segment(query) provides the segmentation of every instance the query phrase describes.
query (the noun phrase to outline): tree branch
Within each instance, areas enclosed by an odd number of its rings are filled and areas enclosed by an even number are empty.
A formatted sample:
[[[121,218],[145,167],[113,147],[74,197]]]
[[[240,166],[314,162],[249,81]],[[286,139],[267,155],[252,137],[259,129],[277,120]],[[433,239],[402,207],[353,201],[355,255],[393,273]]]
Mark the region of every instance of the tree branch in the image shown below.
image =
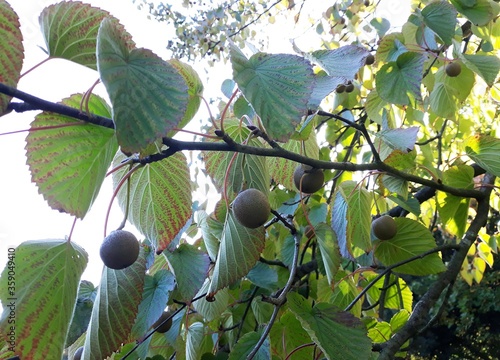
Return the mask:
[[[495,178],[493,175],[486,174],[483,180],[483,186],[480,190],[484,195],[478,201],[477,212],[468,229],[460,243],[458,251],[456,251],[448,265],[447,270],[440,274],[438,278],[415,306],[412,314],[407,323],[390,339],[383,345],[385,345],[379,356],[379,360],[389,360],[394,358],[396,354],[406,341],[415,335],[421,329],[426,325],[428,316],[432,307],[439,298],[444,289],[452,283],[456,278],[460,271],[463,261],[467,255],[469,249],[476,239],[480,230],[487,222],[489,211],[489,196],[491,193]]]

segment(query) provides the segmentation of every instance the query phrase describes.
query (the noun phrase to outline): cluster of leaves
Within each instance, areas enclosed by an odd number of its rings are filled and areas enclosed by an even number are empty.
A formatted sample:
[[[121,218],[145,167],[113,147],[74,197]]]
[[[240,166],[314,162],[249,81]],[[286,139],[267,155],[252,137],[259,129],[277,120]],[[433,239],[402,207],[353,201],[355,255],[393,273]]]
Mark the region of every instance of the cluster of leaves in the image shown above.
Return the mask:
[[[104,269],[98,288],[79,280],[88,260],[85,250],[70,240],[24,242],[16,250],[17,285],[11,290],[8,265],[0,277],[0,301],[16,298],[15,341],[10,336],[9,309],[5,309],[0,320],[0,357],[60,358],[65,351],[72,358],[76,349],[84,346],[83,358],[222,358],[221,352],[229,352],[229,358],[341,358],[346,359],[393,358],[426,321],[426,314],[449,283],[460,274],[470,283],[481,282],[485,267],[493,265],[497,245],[496,234],[483,230],[490,208],[499,210],[498,200],[489,196],[500,173],[496,83],[499,70],[497,4],[489,1],[437,1],[416,8],[401,32],[386,34],[380,21],[371,24],[381,38],[375,50],[367,43],[344,44],[334,39],[321,50],[296,54],[245,53],[236,43],[228,46],[234,76],[221,86],[227,98],[221,114],[201,136],[204,141],[181,141],[174,137],[198,112],[204,87],[194,69],[179,60],[164,61],[148,49],[138,48],[118,20],[103,10],[73,0],[46,7],[39,19],[49,58],[62,58],[96,70],[112,104],[89,92],[73,95],[54,105],[15,89],[23,59],[22,37],[17,16],[6,0],[0,0],[0,21],[10,24],[1,31],[0,113],[29,108],[44,111],[36,116],[26,139],[27,161],[34,181],[50,207],[82,219],[88,212],[110,167],[115,194],[127,220],[144,235],[138,261],[124,270]],[[268,196],[274,214],[265,225],[252,230],[241,225],[231,211],[231,202],[245,188],[256,188]],[[201,150],[204,169],[222,197],[210,214],[203,205],[193,205],[189,165],[184,151]],[[325,187],[312,195],[299,193],[292,182],[297,162],[325,170]],[[396,218],[397,234],[389,240],[377,240],[371,231],[371,217],[387,212],[401,217]],[[441,274],[415,307],[413,294],[403,276],[425,276]],[[151,328],[167,306],[172,314],[172,327],[162,335]],[[438,247],[429,227],[439,226],[452,240]],[[355,25],[360,4],[346,0],[344,12]],[[446,76],[445,65],[452,61],[460,63],[463,71],[456,77]],[[337,93],[338,86],[351,82],[354,91]],[[375,54],[375,65],[364,65],[372,50]],[[455,251],[450,260],[442,260],[441,251]],[[336,4],[325,16],[336,19]],[[469,33],[460,23],[470,22]],[[12,96],[26,103],[11,102]]]

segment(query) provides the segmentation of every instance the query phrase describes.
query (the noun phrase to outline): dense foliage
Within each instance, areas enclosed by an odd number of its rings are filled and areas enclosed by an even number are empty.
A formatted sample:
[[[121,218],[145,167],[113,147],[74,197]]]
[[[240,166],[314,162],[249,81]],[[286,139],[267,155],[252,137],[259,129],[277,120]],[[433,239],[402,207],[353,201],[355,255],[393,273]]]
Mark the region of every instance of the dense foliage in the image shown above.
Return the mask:
[[[390,32],[389,20],[369,16],[378,3],[345,0],[326,7],[314,27],[323,44],[320,49],[296,49],[296,54],[278,54],[244,45],[258,34],[253,26],[278,16],[299,21],[304,3],[247,1],[200,4],[184,2],[188,16],[168,5],[150,5],[151,13],[174,24],[178,37],[170,44],[174,57],[165,61],[148,49],[138,48],[125,28],[110,13],[75,0],[49,6],[39,15],[48,58],[62,58],[95,70],[107,92],[110,103],[89,90],[52,103],[16,89],[22,67],[24,50],[18,16],[6,0],[0,1],[0,115],[38,109],[26,139],[26,156],[32,179],[50,207],[80,219],[88,214],[106,175],[113,178],[113,193],[125,215],[119,229],[134,226],[142,235],[138,259],[120,271],[104,267],[99,285],[80,280],[89,256],[72,238],[25,242],[13,250],[0,278],[0,299],[4,308],[0,322],[0,358],[43,359],[74,358],[77,350],[83,346],[82,359],[365,359],[391,359],[411,353],[427,356],[495,356],[490,345],[497,342],[492,316],[498,316],[496,254],[500,203],[496,191],[500,169],[499,101],[500,39],[499,5],[489,0],[415,1],[410,16],[399,32]],[[186,60],[203,57],[228,60],[232,68],[232,79],[217,79],[225,97],[190,142],[178,136],[207,102],[203,82]],[[203,170],[221,197],[213,209],[192,195],[202,184],[191,179],[189,158],[196,150]],[[453,329],[457,334],[432,344],[427,341],[442,328]],[[453,344],[462,352],[449,350]]]

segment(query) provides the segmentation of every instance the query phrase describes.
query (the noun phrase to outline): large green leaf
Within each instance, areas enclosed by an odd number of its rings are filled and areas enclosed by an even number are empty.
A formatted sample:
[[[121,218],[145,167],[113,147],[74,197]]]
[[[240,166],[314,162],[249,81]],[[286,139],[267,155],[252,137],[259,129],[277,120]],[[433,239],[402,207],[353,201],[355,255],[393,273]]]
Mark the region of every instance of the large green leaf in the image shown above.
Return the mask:
[[[123,35],[126,43],[129,48],[133,48],[134,44],[130,35],[126,33],[122,25],[106,11],[78,1],[63,1],[47,7],[40,13],[39,21],[47,48],[47,52],[50,57],[56,57],[66,59],[88,67],[92,69],[97,69],[96,60],[96,47],[98,30],[102,20],[106,18],[113,22]]]
[[[200,322],[193,322],[187,330],[186,343],[186,360],[196,360],[201,359],[203,354],[205,350],[211,350],[213,347],[213,343],[211,337],[205,334],[205,325]]]
[[[386,101],[398,105],[409,105],[417,101],[421,101],[421,94],[420,89],[423,73],[423,67],[426,57],[421,54],[412,52],[406,52],[398,56],[397,60],[387,63],[380,69],[376,75],[376,85],[379,96]]]
[[[203,298],[193,303],[193,307],[199,314],[203,316],[206,321],[210,321],[214,320],[220,316],[227,308],[229,303],[229,293],[227,287],[218,291],[214,301],[209,301]],[[210,284],[210,280],[207,278],[202,286],[196,295],[196,297],[200,296],[208,292]]]
[[[130,200],[128,220],[150,241],[157,252],[163,251],[184,228],[190,219],[192,214],[191,183],[186,157],[181,153],[177,153],[167,158],[147,165],[134,172],[130,178]],[[121,209],[125,212],[127,204],[127,185],[126,182],[118,193],[118,198]],[[113,183],[115,189],[128,170],[127,166],[113,173]],[[117,167],[126,157],[119,152],[113,162]]]
[[[332,226],[337,238],[342,256],[347,257],[358,256],[365,252],[369,252],[372,246],[370,237],[371,215],[371,197],[367,190],[363,188],[362,184],[359,184],[354,181],[345,181],[339,185],[334,196],[334,203],[332,211]],[[352,247],[357,248],[354,253]]]
[[[487,0],[476,0],[472,1],[464,0],[451,0],[451,3],[455,6],[458,11],[466,17],[473,23],[480,26],[485,25],[490,21],[494,19],[498,14],[494,6],[491,1]]]
[[[313,91],[314,83],[314,78],[311,64],[303,58],[295,55],[285,54],[274,55],[263,53],[257,53],[249,59],[233,44],[230,51],[233,70],[233,77],[239,88],[260,117],[270,137],[280,141],[286,142],[292,134],[298,124],[307,113],[309,99]]]
[[[312,308],[306,299],[296,293],[289,293],[287,297],[289,308],[297,317],[310,336],[313,340],[323,352],[327,359],[332,360],[349,360],[368,359],[371,353],[371,342],[367,335],[367,332],[362,322],[351,314],[340,310],[332,304],[324,303],[316,303]]]
[[[99,73],[109,95],[113,108],[113,119],[116,125],[116,131],[118,142],[124,152],[129,153],[139,152],[176,127],[184,118],[189,98],[188,87],[185,80],[175,67],[160,58],[149,50],[135,48],[130,50],[122,30],[112,20],[104,19],[100,27],[97,42],[97,62]]]
[[[240,338],[236,344],[232,349],[230,354],[228,360],[235,360],[246,359],[247,357],[256,345],[259,340],[261,336],[261,331],[257,332],[251,332],[247,333]],[[255,355],[252,359],[259,360],[267,360],[271,359],[269,337],[267,337],[264,342]]]
[[[392,33],[387,35],[382,38],[378,47],[376,55],[377,61],[382,62],[389,62],[396,61],[400,55],[408,51],[404,43],[404,37],[402,33]]]
[[[131,335],[131,331],[138,313],[144,287],[146,267],[146,251],[152,251],[142,246],[138,260],[129,267],[121,270],[114,270],[104,266],[99,288],[94,304],[92,315],[85,339],[84,352],[82,359],[86,360],[93,359],[104,359],[120,348],[121,344],[135,340]]]
[[[311,52],[312,60],[318,63],[326,72],[329,76],[345,78],[345,80],[352,80],[358,72],[360,68],[364,66],[366,57],[369,55],[369,51],[363,47],[355,45],[346,45],[334,50],[319,50],[312,53]]]
[[[334,231],[325,223],[321,223],[316,226],[314,230],[316,235],[318,246],[329,284],[333,284],[334,278],[340,266],[341,258],[337,241]]]
[[[412,311],[413,303],[413,294],[409,287],[404,280],[391,274],[391,276],[389,284],[392,284],[387,288],[385,290],[384,307],[397,310],[401,309],[405,309],[410,312]],[[384,285],[385,278],[381,278],[372,286],[371,286],[367,293],[368,300],[370,304],[374,304],[378,302]],[[378,274],[371,272],[364,272],[363,277],[368,285]]]
[[[270,333],[271,347],[272,353],[278,355],[280,359],[284,359],[294,350],[303,345],[311,343],[311,338],[293,313],[288,310],[274,323]],[[293,354],[293,360],[307,360],[312,359],[314,347],[308,346]]]
[[[472,70],[480,76],[486,82],[489,87],[494,85],[500,70],[500,59],[496,56],[492,55],[476,54],[460,54],[459,56],[466,66]]]
[[[172,252],[169,251],[163,252],[176,278],[177,286],[182,298],[181,300],[189,302],[193,299],[203,285],[209,269],[210,264],[210,260],[207,254],[201,251],[192,245],[184,243],[182,244]]]
[[[384,265],[389,266],[408,259],[422,254],[432,249],[436,246],[434,238],[428,229],[423,225],[415,220],[404,218],[395,218],[397,229],[397,233],[395,237],[389,240],[382,241],[378,240],[374,241],[375,251],[374,256]],[[433,253],[420,259],[418,259],[394,269],[395,272],[400,273],[420,276],[434,274],[446,270],[445,266],[437,253]]]
[[[90,208],[97,196],[107,171],[117,150],[117,145],[113,130],[103,127],[79,121],[63,115],[47,112],[43,112],[35,117],[31,125],[31,129],[26,139],[26,148],[27,163],[31,171],[32,181],[36,183],[38,189],[50,206],[54,209],[74,215],[79,218],[83,218]],[[106,117],[110,117],[110,111],[104,100],[97,96],[91,95],[88,102],[88,108],[91,113]],[[76,94],[63,100],[62,104],[76,108],[80,108],[82,94]],[[35,130],[43,127],[53,128]]]
[[[204,158],[206,170],[210,176],[219,192],[222,192],[224,188],[224,182],[227,178],[227,192],[229,197],[238,193],[245,188],[255,188],[266,194],[269,192],[270,177],[267,165],[267,161],[265,157],[247,154],[227,152],[219,152],[211,151],[204,153]],[[257,147],[263,147],[263,144],[256,138],[252,136],[249,129],[235,119],[226,119],[224,123],[224,130],[234,141]]]
[[[132,337],[137,339],[142,337],[153,324],[160,317],[164,310],[168,301],[170,292],[175,288],[175,277],[171,272],[165,269],[161,269],[152,276],[148,275],[145,276],[144,287],[142,295],[142,300],[140,304],[136,321],[132,329]]]
[[[248,273],[257,261],[264,247],[265,241],[265,231],[263,226],[255,229],[250,229],[243,226],[238,222],[231,211],[228,210],[223,231],[217,259],[213,272],[212,279],[209,289],[209,296],[213,296],[217,291],[233,283]]]
[[[478,134],[480,135],[471,136],[466,140],[464,145],[466,154],[475,162],[489,172],[497,176],[500,176],[500,160],[499,156],[500,150],[500,140],[489,135]]]
[[[0,331],[2,338],[10,332],[14,332],[16,354],[23,359],[58,359],[62,357],[67,334],[77,298],[78,286],[82,274],[88,262],[88,257],[84,249],[72,242],[65,240],[44,240],[42,241],[28,241],[9,251],[6,256],[8,261],[0,277],[0,298],[3,308],[3,312],[0,321]]]
[[[195,115],[199,108],[201,101],[203,93],[203,86],[202,82],[197,73],[191,66],[176,59],[171,59],[167,62],[170,64],[177,70],[187,83],[188,87],[188,91],[189,97],[186,110],[184,116],[180,122],[177,126],[178,130],[184,128]],[[172,137],[177,133],[176,129],[168,133],[168,137]]]
[[[4,0],[0,0],[0,22],[2,25],[0,28],[0,82],[13,87],[16,87],[20,77],[24,56],[23,37],[21,32],[19,19],[17,15],[8,3]],[[0,93],[0,116],[4,115],[12,97]]]
[[[299,164],[290,160],[278,157],[273,157],[269,159],[269,169],[271,176],[274,180],[276,182],[282,185],[289,190],[296,190],[294,183],[293,176],[295,169]],[[319,159],[319,149],[315,133],[313,130],[307,140],[301,141],[292,139],[281,146],[286,150],[300,154],[304,154],[310,158],[315,159]]]
[[[447,2],[440,1],[436,1],[425,6],[421,13],[425,24],[437,34],[442,39],[445,44],[450,45],[455,32],[457,12],[453,6]]]

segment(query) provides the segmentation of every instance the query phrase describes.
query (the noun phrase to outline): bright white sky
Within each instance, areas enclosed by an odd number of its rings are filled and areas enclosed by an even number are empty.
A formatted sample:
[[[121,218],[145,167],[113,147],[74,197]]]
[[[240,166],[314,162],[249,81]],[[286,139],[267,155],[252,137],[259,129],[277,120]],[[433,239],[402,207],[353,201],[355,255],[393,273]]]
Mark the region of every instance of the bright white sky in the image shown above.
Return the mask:
[[[53,239],[61,239],[68,235],[73,221],[72,217],[50,209],[31,180],[25,157],[24,151],[26,132],[0,137],[0,151],[3,155],[0,182],[0,270],[5,266],[8,247],[13,247],[26,240]],[[58,101],[71,94],[85,92],[98,77],[97,73],[84,67],[61,60],[54,59],[48,62],[21,79],[18,89],[51,101]],[[170,38],[165,29],[164,24],[148,19],[145,10],[139,12],[131,0],[84,0],[95,6],[105,9],[120,20],[139,47],[149,48],[162,57],[168,60],[168,53],[165,46]],[[82,279],[91,280],[96,286],[99,282],[102,265],[99,255],[99,247],[102,240],[105,214],[112,191],[111,180],[107,179],[104,183],[98,198],[84,220],[77,222],[72,240],[84,247],[89,255],[89,263]],[[47,57],[38,47],[45,47],[38,23],[38,17],[43,8],[58,1],[8,0],[21,19],[25,50],[24,72]],[[208,99],[220,96],[219,90],[222,81],[230,76],[230,70],[221,64],[217,69],[211,69],[211,81],[207,83],[206,75],[201,68],[196,68],[205,85],[205,95]],[[0,133],[28,128],[37,112],[29,112],[22,114],[11,114],[0,118]],[[409,1],[385,0],[378,14],[389,19],[406,20]],[[283,29],[283,37],[278,36],[273,40],[269,52],[293,52],[289,40],[290,32]],[[108,232],[120,224],[123,215],[117,205],[112,211],[108,226]],[[307,35],[302,32],[297,44],[304,50],[308,50],[313,45]],[[102,84],[95,92],[104,96]],[[195,117],[196,123],[204,115]],[[315,0],[305,2],[314,5]],[[310,33],[315,34],[313,28]]]

